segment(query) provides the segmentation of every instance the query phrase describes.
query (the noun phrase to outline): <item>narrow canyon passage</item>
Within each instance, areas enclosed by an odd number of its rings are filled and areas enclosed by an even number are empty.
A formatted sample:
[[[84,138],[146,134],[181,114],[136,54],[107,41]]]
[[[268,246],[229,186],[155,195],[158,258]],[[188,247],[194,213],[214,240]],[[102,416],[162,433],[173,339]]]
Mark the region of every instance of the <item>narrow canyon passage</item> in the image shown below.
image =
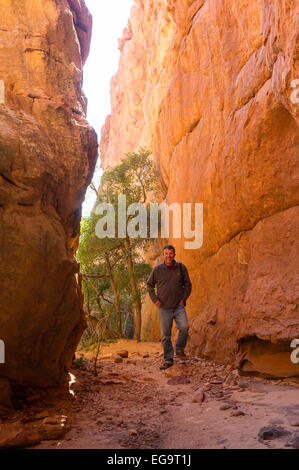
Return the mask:
[[[94,365],[93,360],[86,360],[80,368],[72,370],[77,380],[72,386],[75,394],[74,403],[73,424],[71,429],[62,440],[44,441],[35,448],[44,449],[51,448],[64,449],[142,449],[267,448],[299,448],[299,379],[269,380],[253,377],[240,377],[236,370],[190,356],[185,360],[176,360],[175,365],[166,371],[159,371],[161,360],[161,343],[139,343],[123,340],[111,345],[99,362],[97,378],[92,373]],[[129,345],[128,358],[119,359],[118,350]],[[54,412],[48,409],[49,416]]]
[[[50,449],[281,448],[299,449],[299,356],[289,359],[299,342],[298,255],[298,142],[299,104],[298,32],[296,0],[135,0],[119,44],[119,66],[110,83],[111,111],[99,133],[90,125],[82,72],[90,51],[93,22],[86,0],[0,0],[0,10],[0,447]],[[163,200],[168,205],[200,204],[203,208],[203,244],[196,250],[185,248],[186,236],[165,238],[175,245],[176,259],[187,267],[193,287],[187,306],[189,326],[189,357],[164,371],[159,370],[162,359],[157,307],[145,292],[147,272],[160,263],[164,238],[156,236],[148,252],[136,246],[136,260],[127,235],[122,261],[118,241],[111,259],[83,263],[79,256],[84,224],[82,209],[88,188],[100,193],[93,177],[98,161],[104,173],[118,166],[124,156],[145,148],[153,164]],[[141,344],[122,340],[111,344],[98,361],[98,376],[93,375],[94,359],[84,352],[82,360],[71,361],[78,345],[100,338],[133,337],[137,324]],[[98,78],[107,64],[97,56],[94,77]],[[102,327],[84,338],[92,319]],[[111,312],[118,318],[118,332],[113,321],[106,320]],[[97,41],[97,46],[109,50],[108,41]],[[140,296],[134,273],[139,273]],[[72,378],[69,391],[67,382],[69,370]],[[100,109],[102,100],[94,100]]]

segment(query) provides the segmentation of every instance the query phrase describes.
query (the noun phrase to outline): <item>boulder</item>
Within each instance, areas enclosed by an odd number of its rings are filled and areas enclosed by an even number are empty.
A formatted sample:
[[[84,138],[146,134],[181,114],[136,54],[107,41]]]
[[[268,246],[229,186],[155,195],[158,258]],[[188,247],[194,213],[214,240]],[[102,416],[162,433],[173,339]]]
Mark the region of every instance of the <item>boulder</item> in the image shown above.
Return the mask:
[[[116,355],[117,353],[120,357],[124,358],[128,358],[128,351],[126,350],[118,350],[120,351],[116,351]]]
[[[69,420],[66,416],[55,416],[51,417],[46,417],[38,427],[38,432],[43,440],[54,440],[62,438],[71,428],[71,424]]]
[[[29,426],[26,426],[18,422],[19,423],[12,423],[0,424],[0,448],[13,448],[11,447],[22,448],[37,445],[42,440],[41,436],[37,430]]]

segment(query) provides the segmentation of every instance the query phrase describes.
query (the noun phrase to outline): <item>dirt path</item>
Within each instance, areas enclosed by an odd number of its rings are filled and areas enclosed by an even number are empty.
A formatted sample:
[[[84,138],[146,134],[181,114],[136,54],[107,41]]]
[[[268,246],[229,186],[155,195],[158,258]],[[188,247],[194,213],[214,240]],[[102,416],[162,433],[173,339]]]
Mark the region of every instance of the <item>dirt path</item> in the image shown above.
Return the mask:
[[[176,360],[175,365],[166,371],[159,371],[161,360],[161,343],[137,343],[133,341],[122,341],[105,347],[99,365],[99,376],[94,378],[91,371],[92,361],[86,361],[82,367],[71,372],[77,378],[72,387],[75,394],[76,411],[72,428],[62,441],[44,441],[35,448],[52,448],[75,449],[87,448],[108,449],[130,449],[134,448],[157,449],[171,448],[188,449],[219,448],[276,448],[293,447],[297,436],[299,442],[299,385],[296,380],[268,381],[258,378],[240,378],[236,371],[191,356],[187,361]],[[129,357],[116,364],[109,355],[121,349],[129,350]],[[274,439],[265,440],[257,435],[262,427],[271,427],[270,433],[282,434]],[[192,402],[194,397],[200,387],[204,393],[203,403]]]

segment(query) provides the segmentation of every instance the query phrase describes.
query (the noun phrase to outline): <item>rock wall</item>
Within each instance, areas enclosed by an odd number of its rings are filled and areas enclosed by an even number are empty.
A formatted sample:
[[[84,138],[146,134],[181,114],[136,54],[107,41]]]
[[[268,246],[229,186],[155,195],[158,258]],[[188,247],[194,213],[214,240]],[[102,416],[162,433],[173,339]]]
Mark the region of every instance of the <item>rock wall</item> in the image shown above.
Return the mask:
[[[85,120],[86,100],[81,90],[83,64],[88,54],[91,34],[91,17],[83,0],[1,0],[0,5],[0,78],[3,82],[5,91],[4,102],[0,104],[0,227],[0,338],[5,342],[5,363],[0,365],[0,376],[10,379],[11,384],[29,383],[45,386],[63,383],[85,323],[78,263],[74,255],[78,243],[82,201],[94,170],[97,154],[97,136]]]
[[[294,0],[135,0],[128,26],[120,43],[121,55],[118,72],[111,82],[112,112],[102,130],[101,157],[104,167],[117,163],[125,152],[144,145],[153,152],[166,202],[202,202],[204,206],[204,242],[200,250],[184,250],[184,239],[169,239],[177,248],[177,258],[188,266],[193,284],[193,291],[188,304],[190,323],[190,347],[193,352],[223,363],[235,363],[241,370],[279,376],[299,374],[299,368],[290,361],[290,340],[299,337],[298,292],[298,176],[298,137],[299,105],[292,84],[299,76],[298,49],[298,3]],[[157,318],[147,298],[143,311],[144,338],[158,338]]]

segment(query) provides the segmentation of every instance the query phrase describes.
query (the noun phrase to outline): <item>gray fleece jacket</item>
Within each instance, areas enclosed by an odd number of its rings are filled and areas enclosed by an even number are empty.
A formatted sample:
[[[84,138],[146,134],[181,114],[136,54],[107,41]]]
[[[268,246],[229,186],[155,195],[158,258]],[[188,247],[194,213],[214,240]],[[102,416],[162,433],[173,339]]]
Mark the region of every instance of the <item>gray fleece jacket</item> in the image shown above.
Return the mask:
[[[184,264],[174,261],[174,267],[172,271],[169,270],[164,262],[156,266],[152,271],[147,281],[147,289],[154,304],[158,300],[162,303],[161,308],[170,309],[176,308],[180,301],[183,300],[185,306],[188,298],[191,292],[192,286],[186,266]],[[157,295],[155,291],[155,286],[157,286]]]

